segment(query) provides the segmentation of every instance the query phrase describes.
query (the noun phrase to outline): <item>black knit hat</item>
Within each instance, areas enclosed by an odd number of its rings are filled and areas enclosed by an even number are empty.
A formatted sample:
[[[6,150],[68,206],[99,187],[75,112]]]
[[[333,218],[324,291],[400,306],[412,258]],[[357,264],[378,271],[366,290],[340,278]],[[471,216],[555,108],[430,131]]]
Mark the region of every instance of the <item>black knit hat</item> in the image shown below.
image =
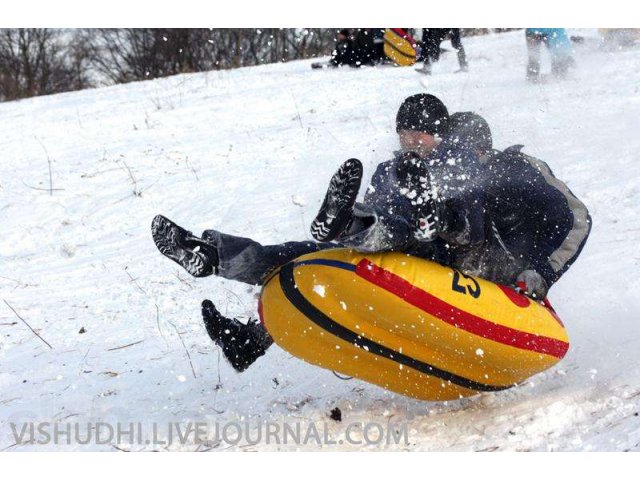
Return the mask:
[[[449,115],[446,106],[435,96],[428,94],[415,94],[405,99],[399,109],[396,118],[396,131],[405,130],[412,130],[424,132],[434,135],[442,136],[448,132]]]
[[[481,116],[473,112],[456,112],[451,115],[449,124],[451,137],[459,137],[459,141],[471,148],[486,152],[492,149],[492,136],[490,128],[486,120]]]

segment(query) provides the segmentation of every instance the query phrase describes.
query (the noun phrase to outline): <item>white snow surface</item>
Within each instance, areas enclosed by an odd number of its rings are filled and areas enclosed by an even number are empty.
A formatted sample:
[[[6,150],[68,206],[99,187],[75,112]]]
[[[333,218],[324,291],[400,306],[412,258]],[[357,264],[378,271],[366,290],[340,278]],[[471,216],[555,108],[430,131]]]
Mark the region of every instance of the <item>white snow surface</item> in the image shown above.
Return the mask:
[[[640,46],[609,52],[597,48],[596,31],[587,30],[585,44],[576,47],[577,68],[569,80],[531,86],[524,81],[526,53],[523,31],[463,39],[472,71],[458,75],[455,52],[446,53],[429,78],[409,68],[310,70],[311,60],[225,71],[192,74],[0,104],[0,295],[52,348],[35,336],[4,302],[0,302],[0,450],[405,450],[440,451],[503,450],[640,450],[640,275],[640,134]],[[419,92],[434,93],[454,111],[473,110],[488,118],[498,149],[523,142],[526,152],[543,159],[588,207],[593,218],[593,231],[580,258],[551,291],[550,298],[568,329],[572,345],[564,361],[515,389],[450,402],[432,403],[407,398],[354,379],[342,380],[329,371],[302,362],[274,346],[246,372],[236,375],[207,335],[201,320],[200,301],[209,297],[227,316],[255,316],[257,288],[212,277],[197,280],[157,252],[150,234],[150,220],[159,212],[198,234],[207,227],[269,243],[309,239],[308,226],[322,200],[330,176],[347,157],[362,159],[367,177],[398,148],[394,125],[396,109],[406,96]],[[209,443],[160,446],[123,443],[58,445],[15,444],[9,422],[234,422],[292,422],[325,422],[333,438],[343,438],[347,422],[403,423],[409,425],[409,444],[391,445],[235,445],[212,439]],[[342,424],[328,418],[335,406],[342,410]],[[53,191],[49,193],[49,161]]]

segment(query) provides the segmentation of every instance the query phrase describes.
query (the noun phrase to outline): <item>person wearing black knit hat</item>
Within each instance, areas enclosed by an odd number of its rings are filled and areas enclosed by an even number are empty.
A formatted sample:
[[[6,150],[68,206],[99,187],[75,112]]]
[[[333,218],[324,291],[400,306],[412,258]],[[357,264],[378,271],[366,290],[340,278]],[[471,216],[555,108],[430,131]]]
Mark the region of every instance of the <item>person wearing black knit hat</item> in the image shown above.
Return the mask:
[[[418,203],[412,199],[398,168],[408,157],[433,162],[434,170],[442,170],[442,176],[452,177],[451,192],[464,190],[455,180],[461,178],[462,168],[469,175],[468,166],[473,160],[466,151],[460,151],[455,145],[447,147],[446,152],[440,155],[437,148],[448,133],[449,113],[443,102],[432,94],[420,93],[408,97],[401,103],[396,116],[396,129],[402,150],[395,153],[392,159],[379,165],[371,180],[362,203],[355,201],[361,182],[363,170],[361,162],[355,158],[345,162],[332,179],[321,210],[312,225],[312,235],[316,241],[291,241],[276,245],[262,245],[252,239],[239,237],[214,230],[206,230],[198,237],[160,214],[152,221],[152,236],[160,252],[183,267],[186,271],[197,278],[213,275],[254,285],[260,285],[268,274],[276,268],[304,254],[331,248],[350,247],[363,251],[397,251],[446,263],[446,259],[435,258],[430,243],[417,238],[415,234]],[[206,300],[201,304],[205,326],[212,340],[221,347],[225,357],[237,371],[242,371],[263,355],[272,342],[264,327],[257,323],[242,324],[235,319],[223,316],[210,301]],[[472,200],[470,204],[481,208],[481,204]],[[476,231],[476,224],[472,219],[469,223]],[[449,161],[452,154],[458,162]],[[474,189],[464,189],[473,193]]]
[[[396,131],[405,130],[411,130],[420,131],[442,136],[446,132],[449,119],[448,109],[440,99],[433,95],[424,93],[419,93],[406,98],[399,107],[396,117]]]
[[[404,151],[413,151],[423,158],[433,151],[449,129],[449,113],[443,102],[432,94],[419,93],[406,98],[400,106],[396,116],[396,130],[398,134],[401,147]]]
[[[481,242],[484,234],[481,188],[475,180],[481,178],[482,166],[476,152],[467,143],[453,139],[450,134],[450,115],[444,103],[433,94],[419,93],[407,97],[401,104],[396,115],[396,130],[401,148],[391,160],[379,164],[371,180],[362,204],[355,201],[363,168],[356,159],[349,160],[334,176],[320,211],[312,223],[312,236],[319,241],[337,241],[344,245],[363,251],[374,251],[394,250],[447,263],[428,243],[439,236],[457,244],[471,246]],[[436,188],[451,198],[449,202],[436,202],[433,197]]]

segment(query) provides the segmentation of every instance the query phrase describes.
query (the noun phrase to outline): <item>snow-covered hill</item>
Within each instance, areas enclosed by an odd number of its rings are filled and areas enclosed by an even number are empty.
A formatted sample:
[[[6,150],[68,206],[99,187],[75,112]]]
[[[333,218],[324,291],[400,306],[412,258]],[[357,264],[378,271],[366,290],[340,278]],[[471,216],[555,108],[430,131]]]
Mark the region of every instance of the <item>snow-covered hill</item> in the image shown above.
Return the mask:
[[[464,40],[472,72],[458,75],[455,54],[446,54],[429,79],[410,68],[372,68],[311,71],[307,61],[190,75],[0,104],[0,300],[0,346],[0,450],[222,450],[226,449],[551,450],[640,450],[640,276],[640,161],[640,46],[610,53],[597,49],[594,31],[576,51],[577,68],[572,79],[532,87],[524,81],[526,57],[523,31]],[[257,289],[215,278],[193,279],[157,252],[148,230],[152,217],[160,212],[197,233],[209,227],[271,243],[308,238],[308,225],[319,206],[330,175],[346,157],[361,158],[367,176],[398,147],[393,122],[398,105],[407,95],[425,91],[438,95],[453,110],[475,110],[489,119],[497,148],[524,142],[527,152],[544,159],[589,207],[595,227],[581,257],[549,295],[569,331],[572,345],[567,357],[555,368],[514,389],[455,402],[429,403],[405,398],[353,379],[348,381],[291,357],[276,346],[243,375],[233,372],[204,332],[199,302],[208,297],[229,315],[255,315]],[[363,421],[408,426],[409,445],[363,445],[341,444],[275,445],[268,442],[231,444],[212,437],[205,444],[163,445],[124,441],[85,445],[16,445],[10,422],[138,423],[147,429],[155,421],[161,434],[169,422],[276,424],[311,421],[327,430],[333,440],[345,440],[345,426]],[[342,410],[342,424],[328,418],[335,406]],[[8,305],[53,347],[36,337]]]

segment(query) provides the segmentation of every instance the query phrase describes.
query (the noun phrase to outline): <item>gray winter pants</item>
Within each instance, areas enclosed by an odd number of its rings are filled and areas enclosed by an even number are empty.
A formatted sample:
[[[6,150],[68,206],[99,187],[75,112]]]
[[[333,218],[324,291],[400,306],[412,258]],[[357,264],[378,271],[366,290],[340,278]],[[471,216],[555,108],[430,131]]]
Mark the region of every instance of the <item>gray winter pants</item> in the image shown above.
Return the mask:
[[[227,234],[214,230],[203,231],[202,239],[216,247],[219,259],[217,274],[224,278],[254,285],[261,285],[266,277],[274,270],[302,255],[322,250],[338,248],[352,248],[366,252],[391,251],[402,251],[409,237],[409,225],[391,218],[379,217],[372,209],[361,204],[357,204],[354,213],[354,217],[351,227],[340,239],[340,243],[305,241],[294,241],[273,245],[263,245],[251,239]]]
[[[302,255],[330,248],[336,248],[341,245],[326,243],[318,243],[310,241],[290,242],[274,245],[262,245],[252,239],[230,235],[213,230],[205,230],[202,235],[202,239],[216,246],[219,258],[218,275],[227,279],[234,280],[253,285],[261,285],[270,272]]]

